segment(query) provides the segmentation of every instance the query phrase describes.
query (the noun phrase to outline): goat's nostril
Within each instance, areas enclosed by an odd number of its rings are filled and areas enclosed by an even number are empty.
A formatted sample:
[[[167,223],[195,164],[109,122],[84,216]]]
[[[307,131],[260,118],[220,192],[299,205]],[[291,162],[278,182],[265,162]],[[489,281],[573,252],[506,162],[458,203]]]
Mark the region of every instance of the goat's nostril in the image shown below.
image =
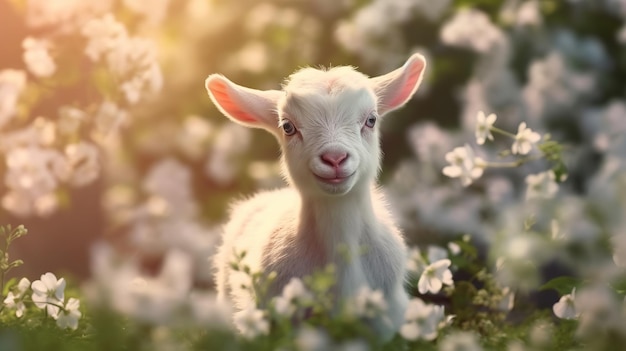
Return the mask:
[[[344,152],[327,152],[325,153],[324,153],[320,156],[323,163],[324,163],[332,167],[337,167],[341,165],[347,158],[348,154]]]

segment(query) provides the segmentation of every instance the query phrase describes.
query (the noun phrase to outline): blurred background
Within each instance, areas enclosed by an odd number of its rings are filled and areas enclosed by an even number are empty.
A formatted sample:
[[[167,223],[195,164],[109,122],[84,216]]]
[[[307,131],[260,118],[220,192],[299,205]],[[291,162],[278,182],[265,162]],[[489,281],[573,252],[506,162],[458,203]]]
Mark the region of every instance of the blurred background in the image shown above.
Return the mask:
[[[105,241],[122,253],[138,258],[148,270],[158,268],[162,257],[173,247],[184,251],[192,258],[196,283],[211,286],[209,257],[219,239],[219,226],[226,218],[229,201],[261,189],[284,185],[278,171],[279,146],[269,133],[237,127],[219,113],[207,97],[203,81],[209,73],[221,72],[236,83],[258,89],[278,89],[284,78],[300,67],[352,65],[372,77],[401,66],[411,53],[421,52],[429,61],[424,84],[406,107],[388,116],[382,126],[383,169],[381,181],[410,244],[442,243],[467,233],[478,246],[496,247],[497,232],[515,230],[510,223],[523,223],[523,216],[541,207],[536,223],[547,233],[554,218],[567,241],[557,250],[534,241],[531,249],[521,253],[548,265],[560,264],[574,271],[582,269],[580,257],[610,257],[606,243],[613,234],[624,230],[626,131],[625,79],[626,75],[626,0],[373,0],[235,0],[108,0],[95,3],[77,0],[0,0],[0,176],[0,224],[25,224],[30,234],[16,242],[10,254],[27,262],[11,274],[35,278],[48,270],[81,280],[90,276],[92,244]],[[567,145],[568,178],[550,205],[525,202],[525,174],[546,170],[547,163],[533,162],[516,169],[490,170],[468,189],[441,174],[447,152],[466,143],[474,145],[475,116],[479,110],[499,115],[496,126],[515,133],[520,122]],[[498,138],[477,151],[484,159],[505,160],[498,152],[510,148],[510,139]]]

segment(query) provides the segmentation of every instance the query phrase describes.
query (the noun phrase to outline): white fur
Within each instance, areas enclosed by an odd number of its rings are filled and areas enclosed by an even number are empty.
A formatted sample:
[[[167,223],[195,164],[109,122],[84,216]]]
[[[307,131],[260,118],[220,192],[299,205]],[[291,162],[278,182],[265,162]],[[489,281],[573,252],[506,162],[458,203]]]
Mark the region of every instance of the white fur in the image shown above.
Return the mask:
[[[363,124],[374,113],[382,115],[403,105],[409,100],[419,85],[425,65],[424,58],[416,54],[411,57],[403,67],[381,77],[369,78],[350,67],[340,67],[324,70],[305,68],[290,76],[282,91],[260,91],[239,86],[218,75],[211,75],[206,82],[209,94],[216,105],[230,119],[246,126],[264,128],[276,136],[281,146],[284,174],[291,186],[284,189],[261,193],[232,205],[231,220],[224,227],[223,243],[214,259],[218,294],[220,298],[230,297],[237,308],[243,308],[255,298],[239,287],[247,277],[229,268],[236,252],[247,252],[244,261],[253,271],[276,272],[277,276],[266,300],[280,294],[284,285],[293,277],[304,277],[332,263],[336,269],[336,285],[333,292],[337,302],[352,298],[360,288],[365,286],[383,291],[389,308],[386,317],[368,321],[384,337],[391,336],[401,325],[408,298],[404,289],[406,249],[401,233],[394,224],[383,197],[375,184],[381,157],[378,134],[379,117],[373,129]],[[321,155],[331,152],[348,154],[341,166],[332,166],[322,160]],[[291,121],[299,132],[292,136],[285,135],[280,127],[285,120]],[[317,178],[348,177],[337,185]],[[346,260],[339,247],[348,250],[350,259]]]

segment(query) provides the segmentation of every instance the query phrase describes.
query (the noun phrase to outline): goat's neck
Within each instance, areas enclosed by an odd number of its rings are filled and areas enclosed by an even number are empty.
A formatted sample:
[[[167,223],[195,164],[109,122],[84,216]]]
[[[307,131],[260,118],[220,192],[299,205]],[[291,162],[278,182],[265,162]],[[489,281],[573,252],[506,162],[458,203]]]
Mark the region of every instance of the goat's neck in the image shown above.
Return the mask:
[[[366,230],[375,218],[372,203],[372,195],[370,189],[362,189],[365,191],[354,191],[343,196],[320,198],[309,198],[303,195],[302,200],[298,234],[305,237],[300,237],[300,239],[319,249],[324,251],[324,256],[332,260],[343,253],[338,251],[347,249],[352,257],[358,256],[359,247],[364,235],[368,235]]]

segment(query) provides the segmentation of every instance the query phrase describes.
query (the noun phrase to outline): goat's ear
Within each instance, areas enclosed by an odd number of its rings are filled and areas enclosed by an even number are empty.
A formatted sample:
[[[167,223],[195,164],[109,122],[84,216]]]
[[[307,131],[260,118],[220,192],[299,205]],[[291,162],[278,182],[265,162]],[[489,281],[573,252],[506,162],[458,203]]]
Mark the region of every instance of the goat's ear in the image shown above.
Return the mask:
[[[378,112],[381,116],[404,105],[413,95],[419,86],[421,82],[426,64],[425,58],[419,54],[413,54],[403,66],[389,73],[376,77],[371,78],[370,80],[378,100]]]
[[[223,76],[218,74],[212,74],[206,79],[205,84],[208,93],[211,99],[217,107],[225,116],[238,123],[248,127],[263,128],[273,131],[278,127],[277,103],[283,92],[275,90],[258,90],[252,89],[235,84]]]

